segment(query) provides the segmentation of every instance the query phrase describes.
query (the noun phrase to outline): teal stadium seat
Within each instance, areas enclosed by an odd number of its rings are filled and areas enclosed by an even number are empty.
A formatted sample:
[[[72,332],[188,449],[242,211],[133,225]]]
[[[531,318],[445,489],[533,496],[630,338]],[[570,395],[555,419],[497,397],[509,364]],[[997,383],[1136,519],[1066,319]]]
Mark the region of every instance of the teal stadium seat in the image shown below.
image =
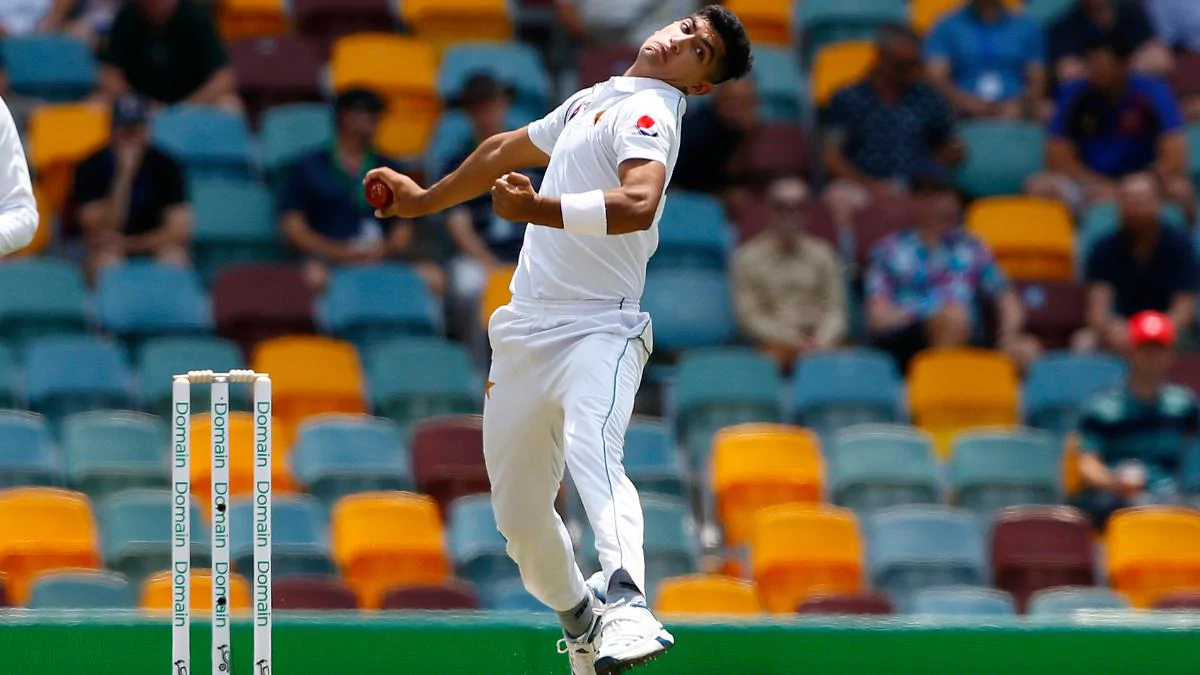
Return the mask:
[[[623,465],[626,473],[642,495],[655,495],[683,499],[690,494],[688,472],[672,430],[666,424],[645,420],[634,420],[626,431]]]
[[[329,525],[320,505],[311,496],[275,494],[272,499],[271,518],[271,548],[272,570],[277,579],[295,575],[330,575],[336,571],[331,558],[329,538]],[[229,513],[230,532],[229,537],[230,555],[235,571],[249,579],[254,577],[253,551],[255,535],[254,522],[254,502],[251,496],[232,501]]]
[[[86,329],[85,309],[87,300],[85,282],[78,266],[57,260],[30,258],[9,262],[0,267],[0,339],[16,350],[20,350],[31,340],[51,335],[84,333]]]
[[[324,505],[327,511],[342,497],[359,492],[378,491],[413,491],[415,483],[411,474],[409,453],[403,442],[399,428],[389,420],[358,415],[324,415],[301,423],[290,457],[292,472],[298,482]]]
[[[327,148],[332,139],[334,122],[331,107],[324,103],[294,103],[271,108],[263,112],[260,122],[260,138],[264,168],[270,178],[278,183],[281,176],[294,161],[305,154]]]
[[[1021,398],[1024,422],[1029,426],[1049,431],[1061,437],[1075,428],[1082,408],[1093,395],[1120,385],[1124,380],[1127,370],[1123,361],[1111,355],[1080,355],[1064,352],[1047,354],[1034,362],[1026,375]]]
[[[490,610],[500,611],[519,612],[549,613],[551,610],[526,590],[520,579],[501,582],[479,589],[483,607]]]
[[[889,23],[907,24],[909,11],[904,0],[795,0],[798,32],[802,37],[805,62],[811,63],[812,57],[824,46],[835,42],[872,39],[880,26]]]
[[[1054,505],[1062,502],[1061,452],[1055,445],[1053,436],[1044,432],[1028,429],[1011,431],[984,431],[964,433],[955,438],[948,468],[949,482],[957,504],[989,520],[995,512],[1010,506],[1027,505]]]
[[[407,434],[413,424],[421,420],[437,416],[479,412],[482,405],[482,393],[480,383],[473,370],[469,355],[461,345],[433,338],[399,338],[375,346],[367,352],[366,361],[370,405],[377,414],[392,420],[401,426],[403,433]]]
[[[1181,472],[1181,487],[1191,498],[1194,504],[1200,506],[1200,445],[1194,444],[1185,451]]]
[[[1189,165],[1193,182],[1200,184],[1200,122],[1194,122],[1186,128],[1186,137],[1188,142],[1189,152]]]
[[[834,435],[830,444],[827,467],[830,489],[830,498],[833,503],[850,508],[863,518],[880,509],[904,505],[940,503],[942,491],[932,440],[928,435],[911,427],[870,425],[842,430]]]
[[[0,408],[16,408],[15,377],[16,365],[14,355],[11,349],[0,343]]]
[[[345,267],[335,270],[324,293],[317,301],[317,319],[322,330],[335,337],[353,342],[362,350],[389,338],[413,335],[419,336],[440,334],[443,327],[439,302],[430,292],[426,283],[410,266],[397,264]]]
[[[1025,11],[1034,18],[1043,29],[1048,31],[1054,23],[1075,6],[1077,0],[1027,0],[1023,3]]]
[[[1016,612],[1013,598],[1005,591],[987,588],[964,586],[926,588],[916,592],[912,599],[911,614],[950,617],[963,617],[986,618],[1015,616]]]
[[[692,469],[707,469],[713,435],[723,427],[750,422],[781,422],[780,393],[782,382],[774,363],[758,352],[744,348],[693,350],[680,358],[674,385],[675,420]],[[700,300],[695,305],[704,305]]]
[[[136,584],[153,574],[171,568],[171,550],[173,493],[168,490],[135,489],[125,491],[100,502],[97,511],[97,519],[101,536],[101,550],[105,567],[123,574]],[[200,503],[193,498],[190,509],[191,545],[191,558],[193,566],[207,569],[211,564],[209,527],[203,517]]]
[[[143,413],[120,411],[95,411],[75,414],[65,419],[60,430],[68,485],[87,494],[94,500],[99,500],[131,488],[167,488],[169,484],[169,431],[164,419]]]
[[[138,600],[136,590],[122,574],[106,571],[64,571],[39,576],[33,584],[30,598],[27,604],[30,609],[79,610],[135,609]]]
[[[693,574],[700,571],[701,550],[698,531],[694,518],[682,501],[658,496],[644,495],[641,501],[644,517],[644,549],[646,569],[646,593],[651,596],[656,595],[659,584],[665,579]],[[585,526],[579,548],[579,555],[585,576],[601,569],[596,550],[594,532],[589,526]]]
[[[656,270],[690,269],[725,271],[733,249],[735,236],[733,226],[729,223],[722,205],[718,199],[706,194],[682,191],[675,191],[667,198],[659,224],[659,240],[658,247],[650,262],[650,268]]]
[[[964,122],[959,129],[959,136],[966,146],[966,154],[955,175],[955,183],[964,192],[972,197],[1021,194],[1026,178],[1044,168],[1046,136],[1042,128],[1031,123],[1019,121],[978,120]]]
[[[0,43],[0,59],[8,73],[9,85],[14,92],[55,102],[71,101],[83,98],[92,92],[97,82],[98,69],[96,60],[88,47],[83,41],[63,35],[38,35],[8,36]]]
[[[28,347],[25,362],[25,392],[30,408],[45,415],[55,424],[71,413],[100,409],[127,409],[133,407],[129,390],[130,376],[122,351],[110,342],[87,336],[57,336],[39,339]]]
[[[479,588],[490,587],[503,582],[521,579],[519,569],[506,552],[506,541],[497,528],[490,495],[486,494],[466,495],[454,500],[449,507],[447,522],[447,540],[457,576],[470,582]]]
[[[737,334],[737,324],[733,308],[730,284],[724,272],[705,270],[661,270],[648,274],[640,308],[653,316],[654,352],[676,353],[682,350],[719,346],[733,341]]]
[[[24,486],[58,486],[63,484],[63,474],[60,459],[54,446],[51,430],[42,416],[33,413],[4,410],[0,410],[0,489]]]
[[[824,437],[840,429],[860,424],[886,424],[904,421],[904,386],[900,373],[891,357],[885,353],[866,349],[845,349],[814,354],[799,360],[792,387],[792,422],[812,429]]]
[[[986,585],[988,581],[983,530],[971,512],[948,507],[926,506],[901,506],[878,512],[867,521],[866,534],[869,579],[875,587],[890,594],[897,607],[903,610],[910,607],[913,594],[925,588],[962,585]]]
[[[1046,589],[1036,592],[1029,601],[1029,614],[1033,616],[1046,616],[1067,615],[1082,611],[1119,611],[1132,609],[1130,602],[1123,594],[1106,587],[1070,586],[1060,586]]]
[[[431,137],[427,154],[426,171],[432,177],[439,177],[452,168],[447,165],[473,139],[473,125],[462,110],[451,109],[443,112],[440,116]],[[531,111],[521,107],[514,107],[509,110],[505,125],[509,129],[518,129],[541,117],[543,113],[536,111]]]
[[[460,95],[465,84],[472,75],[482,72],[487,73],[514,92],[513,104],[535,112],[548,110],[550,105],[550,85],[551,79],[537,50],[528,44],[518,43],[481,43],[461,43],[449,46],[443,54],[439,68],[437,86],[439,98],[444,101],[451,101]]]
[[[171,417],[172,389],[173,375],[203,369],[224,372],[247,367],[240,350],[234,343],[221,338],[197,336],[185,337],[150,338],[141,345],[138,356],[138,377],[142,408],[146,411],[164,418]],[[232,409],[249,411],[251,403],[250,388],[242,383],[229,386],[229,399]],[[191,409],[196,412],[208,412],[210,408],[210,386],[193,387],[191,397]]]
[[[258,183],[210,179],[194,182],[192,186],[191,202],[194,210],[194,227],[192,237],[192,250],[196,267],[205,281],[211,283],[218,269],[224,265],[278,261],[284,258],[284,252],[277,225],[272,198],[266,188]]]
[[[758,89],[759,107],[759,116],[765,122],[793,124],[801,123],[804,118],[804,108],[802,90],[804,79],[800,70],[797,57],[792,50],[767,46],[757,46],[754,50],[754,66],[751,72]]]
[[[136,261],[108,268],[101,273],[94,299],[98,321],[104,329],[134,348],[147,338],[171,335],[194,335],[212,333],[213,322],[207,297],[198,276],[192,270],[164,264]]]
[[[251,135],[245,116],[216,107],[181,104],[166,109],[155,118],[151,130],[152,140],[156,146],[169,153],[186,168],[188,176],[193,180],[214,177],[246,179],[255,177]]]

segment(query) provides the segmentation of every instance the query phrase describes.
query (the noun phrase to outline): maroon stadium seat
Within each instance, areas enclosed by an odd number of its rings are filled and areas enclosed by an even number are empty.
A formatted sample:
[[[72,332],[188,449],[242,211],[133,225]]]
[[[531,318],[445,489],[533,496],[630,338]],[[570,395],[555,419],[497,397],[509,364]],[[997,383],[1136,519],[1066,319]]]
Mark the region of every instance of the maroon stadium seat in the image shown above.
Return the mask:
[[[872,615],[888,615],[894,612],[893,605],[887,597],[881,594],[866,593],[862,594],[838,595],[827,595],[810,598],[806,600],[797,607],[797,613],[802,614]]]
[[[213,302],[218,331],[221,335],[239,343],[245,354],[251,354],[255,345],[262,340],[289,334],[309,334],[314,332],[313,296],[297,267],[283,264],[239,265],[220,268],[213,285]]]
[[[912,199],[905,195],[875,200],[865,209],[858,214],[854,223],[854,235],[856,258],[859,265],[865,265],[872,247],[886,236],[900,229],[912,225],[913,209]]]
[[[293,16],[298,30],[301,34],[316,38],[326,56],[333,41],[339,36],[362,32],[392,32],[395,24],[390,0],[292,0]]]
[[[581,89],[609,79],[610,77],[623,74],[637,58],[638,52],[636,48],[624,45],[587,46],[580,54],[578,74],[578,84],[577,88]]]
[[[273,597],[275,609],[282,610],[354,610],[359,607],[355,593],[335,578],[319,576],[289,576],[273,582]]]
[[[319,76],[323,63],[320,47],[312,40],[297,36],[285,36],[277,38],[258,38],[237,40],[231,43],[230,51],[240,93],[245,101],[251,118],[256,120],[261,111],[273,106],[289,103],[320,100]]]
[[[753,138],[746,168],[749,180],[764,186],[773,178],[786,175],[806,176],[808,172],[808,147],[803,128],[797,125],[771,124],[760,128]]]
[[[1091,586],[1095,584],[1092,529],[1089,519],[1081,512],[1069,506],[1020,506],[1007,508],[997,516],[992,530],[991,551],[995,587],[1009,592],[1015,598],[1019,611],[1024,612],[1029,597],[1036,591],[1056,586]]]
[[[437,501],[443,514],[454,499],[465,495],[490,492],[490,485],[483,459],[481,418],[475,415],[438,416],[415,425],[411,444],[414,477],[421,492],[428,494]]]
[[[1184,52],[1175,56],[1174,69],[1169,79],[1177,97],[1181,98],[1200,95],[1200,52]]]
[[[734,217],[738,232],[738,242],[746,242],[764,231],[769,226],[770,208],[767,197],[755,194],[754,198],[739,200]],[[808,234],[826,241],[839,250],[837,227],[833,220],[833,215],[825,204],[815,198],[810,197],[809,205],[805,214],[805,228]]]
[[[1084,310],[1085,292],[1081,286],[1073,282],[1027,282],[1018,285],[1018,293],[1026,312],[1026,327],[1034,335],[1039,338],[1047,349],[1062,349],[1069,346],[1072,334],[1084,325]]]
[[[1200,354],[1188,353],[1181,353],[1176,358],[1170,374],[1170,379],[1177,384],[1188,386],[1195,391],[1200,391]]]
[[[391,589],[383,597],[381,608],[385,610],[479,610],[479,602],[476,592],[470,584],[460,581],[454,581],[436,586],[404,587]]]
[[[1153,605],[1153,609],[1162,610],[1187,610],[1200,612],[1200,589],[1195,590],[1175,592],[1168,594],[1158,599]]]

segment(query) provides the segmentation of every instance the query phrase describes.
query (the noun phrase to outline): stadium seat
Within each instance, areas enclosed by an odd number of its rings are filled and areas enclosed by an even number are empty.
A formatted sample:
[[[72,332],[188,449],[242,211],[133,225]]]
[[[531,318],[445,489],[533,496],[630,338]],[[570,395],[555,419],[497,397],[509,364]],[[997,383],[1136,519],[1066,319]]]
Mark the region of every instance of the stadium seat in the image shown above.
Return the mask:
[[[1108,588],[1084,586],[1059,586],[1041,590],[1033,594],[1029,602],[1029,614],[1033,616],[1049,616],[1074,614],[1081,611],[1098,610],[1130,610],[1129,600],[1121,594]]]
[[[166,489],[131,489],[112,496],[98,503],[97,518],[100,527],[101,545],[105,566],[123,574],[136,583],[157,572],[171,567],[172,516],[174,494]],[[201,515],[208,510],[207,503],[192,499],[189,512],[191,535],[191,555],[195,566],[208,566],[210,562],[210,531],[207,521]]]
[[[464,111],[454,108],[444,110],[438,118],[428,143],[427,156],[424,166],[428,176],[435,178],[441,177],[454,167],[450,164],[461,159],[460,155],[468,143],[472,143],[474,138],[474,126]],[[505,128],[516,129],[524,126],[542,117],[540,108],[535,114],[531,108],[511,107],[505,121]]]
[[[68,485],[97,500],[130,488],[167,488],[169,484],[168,459],[169,432],[163,420],[147,414],[132,412],[96,411],[73,414],[64,420],[60,432]]]
[[[63,35],[36,34],[21,36],[8,36],[0,45],[0,62],[4,63],[8,76],[8,83],[14,92],[54,102],[82,99],[93,91],[97,83],[97,61],[83,40]]]
[[[1188,125],[1185,132],[1189,151],[1188,160],[1188,165],[1190,169],[1193,182],[1200,182],[1200,122],[1194,122]]]
[[[217,274],[213,288],[213,301],[218,333],[238,343],[244,353],[250,354],[261,341],[286,335],[311,334],[315,330],[314,297],[297,266],[277,264],[273,265],[242,265],[224,268]]]
[[[276,338],[259,343],[252,361],[254,371],[270,373],[273,383],[274,413],[290,432],[308,416],[331,412],[366,413],[362,367],[352,344],[326,338],[297,336]]]
[[[229,43],[228,47],[240,94],[252,119],[266,120],[262,112],[274,106],[320,100],[321,94],[319,78],[323,68],[322,47],[309,38],[297,35],[285,35],[277,37],[237,39]],[[269,160],[271,156],[268,150],[264,158]]]
[[[889,615],[894,613],[893,605],[886,595],[875,593],[862,593],[850,595],[819,595],[811,598],[800,604],[796,609],[797,614],[837,615],[847,616],[856,615]]]
[[[1173,507],[1142,507],[1118,511],[1108,520],[1107,559],[1108,580],[1113,588],[1126,594],[1136,608],[1148,608],[1161,597],[1172,592],[1200,588],[1200,515],[1194,511]]]
[[[311,152],[325,149],[331,141],[333,133],[333,111],[329,105],[321,103],[295,103],[267,109],[262,115],[260,136],[262,148],[264,170],[279,183],[282,175],[294,161]]]
[[[759,101],[759,117],[766,122],[797,124],[803,120],[805,104],[801,92],[803,80],[796,55],[791,49],[768,46],[757,42],[754,51],[754,66],[751,74],[757,86]]]
[[[292,8],[295,24],[300,34],[314,38],[326,49],[341,36],[368,31],[392,31],[395,21],[390,0],[292,0]]]
[[[1031,122],[995,120],[966,121],[957,132],[966,147],[965,158],[955,171],[954,182],[964,192],[972,197],[987,197],[1020,194],[1028,177],[1044,168],[1045,131]]]
[[[826,45],[816,53],[811,72],[811,90],[814,102],[818,108],[823,108],[830,102],[838,90],[855,83],[865,76],[873,66],[877,57],[875,45],[869,41],[849,41]]]
[[[865,270],[869,265],[871,251],[880,241],[904,228],[913,226],[916,206],[913,197],[906,195],[892,195],[874,199],[864,208],[858,211],[853,221],[854,259],[861,269]]]
[[[435,502],[427,496],[401,492],[371,492],[346,496],[335,505],[332,515],[332,542],[334,557],[348,585],[356,591],[364,608],[378,608],[385,590],[398,586],[442,583],[448,578],[450,568],[440,520]],[[405,527],[397,527],[397,523],[404,523]]]
[[[1011,507],[997,515],[991,533],[991,565],[994,577],[993,585],[1012,594],[1023,612],[1032,593],[1054,586],[1076,585],[1089,586],[1097,581],[1094,569],[1092,528],[1089,519],[1076,509],[1064,506],[1044,507]]]
[[[719,272],[696,270],[664,270],[649,273],[640,308],[654,316],[654,332],[655,349],[670,353],[682,350],[721,345],[729,342],[735,337],[737,324],[733,312],[731,290],[726,276]],[[684,298],[705,298],[703,303],[686,302]]]
[[[151,576],[142,584],[140,605],[143,609],[153,612],[163,612],[171,610],[173,606],[173,591],[171,571],[162,571]],[[193,614],[209,615],[212,609],[213,580],[211,570],[198,568],[194,566],[191,570],[190,591],[190,608]],[[251,593],[249,584],[241,575],[229,574],[227,596],[230,612],[248,611],[251,606]],[[193,616],[193,622],[198,620]]]
[[[812,428],[824,437],[836,431],[858,424],[885,424],[904,421],[902,380],[894,361],[886,353],[863,349],[846,349],[813,354],[799,359],[793,381],[791,422]]]
[[[912,0],[909,4],[909,21],[912,27],[921,34],[927,33],[942,19],[948,14],[963,7],[965,0]],[[1012,10],[1019,11],[1022,6],[1022,0],[1005,0],[1005,4]]]
[[[123,575],[112,572],[89,571],[60,571],[40,575],[34,580],[28,604],[29,609],[88,610],[132,609],[136,607],[136,597],[134,589]]]
[[[100,562],[96,527],[90,503],[85,495],[64,489],[45,487],[23,487],[0,491],[0,573],[6,574],[6,588],[9,601],[19,606],[27,601],[33,580],[41,572],[65,568],[97,568]]]
[[[979,431],[960,434],[954,439],[948,469],[948,476],[956,505],[975,512],[982,520],[990,519],[994,512],[1009,506],[1058,504],[1062,499],[1061,454],[1051,435],[1041,431],[1024,429],[1013,431]]]
[[[760,614],[761,610],[755,588],[752,582],[732,577],[698,574],[664,580],[661,584],[655,602],[655,611],[664,614],[752,615]]]
[[[439,108],[436,89],[437,51],[433,44],[420,39],[383,33],[359,33],[338,38],[333,45],[330,69],[334,92],[341,92],[356,88],[366,88],[376,91],[389,102],[389,109],[393,112],[403,111],[419,119],[435,119]],[[392,67],[397,63],[405,63],[405,68]]]
[[[39,207],[44,200],[50,207],[50,212],[59,212],[70,195],[76,166],[106,144],[110,134],[110,110],[105,106],[94,103],[41,105],[30,113],[26,135],[31,166],[36,176],[39,192]]]
[[[199,369],[225,372],[246,367],[241,353],[234,343],[220,338],[206,337],[168,337],[150,339],[142,344],[138,356],[138,379],[143,409],[165,419],[171,416],[173,375]],[[249,410],[252,396],[249,385],[234,384],[229,387],[229,401],[233,409]],[[191,392],[191,407],[193,411],[209,411],[211,404],[209,386],[195,386]]]
[[[5,410],[0,410],[0,489],[27,486],[57,486],[63,484],[63,471],[59,456],[55,449],[51,431],[43,417],[33,413]]]
[[[16,360],[11,349],[4,345],[0,345],[0,408],[16,408],[16,401],[15,380]]]
[[[1075,6],[1074,0],[1025,0],[1024,6],[1025,11],[1036,20],[1043,29],[1048,29],[1067,12]]]
[[[1010,278],[1020,281],[1044,280],[1051,281],[1071,281],[1075,274],[1074,246],[1075,236],[1070,213],[1066,206],[1056,201],[1027,197],[988,197],[974,201],[966,212],[966,226],[989,246],[1000,266]]]
[[[1200,496],[1200,448],[1193,444],[1185,452],[1180,473],[1180,489],[1191,497]]]
[[[780,390],[782,384],[775,364],[758,352],[748,349],[731,348],[690,351],[680,358],[673,389],[675,417],[682,443],[691,466],[698,469],[707,466],[713,435],[723,427],[749,422],[775,422],[781,420]]]
[[[512,277],[515,272],[515,266],[503,266],[490,271],[488,275],[480,302],[480,316],[482,327],[486,333],[491,316],[496,310],[510,302],[512,295],[510,289]]]
[[[252,178],[254,167],[252,151],[252,140],[247,121],[241,114],[214,107],[183,104],[166,109],[155,118],[151,130],[151,137],[156,146],[169,153],[184,166],[190,179],[221,177],[236,179]]]
[[[1159,610],[1178,611],[1200,612],[1200,591],[1195,590],[1170,593],[1162,596],[1153,604],[1153,609]]]
[[[1183,100],[1200,94],[1200,52],[1192,50],[1183,50],[1176,53],[1173,67],[1167,78],[1177,99]]]
[[[675,191],[666,201],[659,224],[659,245],[650,263],[651,269],[660,270],[692,269],[718,271],[725,271],[734,243],[733,227],[728,222],[721,202],[715,197],[700,193]]]
[[[288,28],[287,8],[284,0],[224,0],[219,6],[217,20],[220,33],[223,39],[227,41],[247,37],[256,37],[282,35]]]
[[[358,600],[353,591],[336,578],[316,575],[292,575],[273,582],[273,609],[277,611],[352,611],[358,609]]]
[[[951,438],[959,431],[973,427],[1016,424],[1018,420],[1018,378],[1012,362],[1000,352],[969,348],[943,348],[924,350],[913,359],[909,375],[909,407],[915,423],[932,434],[940,454],[944,457],[948,454]]]
[[[419,420],[441,415],[474,413],[480,410],[482,400],[480,384],[473,370],[470,357],[461,345],[434,338],[398,338],[378,345],[367,352],[366,363],[370,383],[369,394],[372,408],[379,414],[397,423],[406,435]]]
[[[924,588],[949,585],[986,585],[987,578],[983,532],[974,517],[968,512],[947,507],[925,506],[903,506],[878,512],[868,520],[866,529],[870,579],[874,586],[889,593],[900,609],[907,609],[913,593]]]
[[[1200,356],[1184,352],[1176,357],[1170,373],[1171,382],[1191,388],[1195,391],[1200,389]]]
[[[228,496],[233,497],[254,494],[254,472],[257,451],[250,452],[255,447],[254,416],[249,412],[229,412],[226,440],[227,446],[229,476]],[[191,422],[191,462],[192,494],[207,505],[211,494],[212,464],[212,422],[208,412],[198,412],[194,407]],[[294,487],[288,460],[288,452],[292,447],[293,429],[276,417],[272,418],[272,472],[273,489],[277,494],[292,491]]]
[[[292,470],[297,482],[329,509],[341,497],[358,492],[386,490],[409,490],[414,487],[408,453],[403,444],[400,433],[393,423],[379,418],[349,415],[329,415],[312,418],[301,425],[290,457]]]
[[[1063,349],[1069,347],[1072,336],[1084,323],[1085,296],[1083,287],[1075,282],[1030,282],[1017,284],[1016,289],[1025,311],[1027,329],[1049,349]]]
[[[646,595],[652,597],[657,595],[659,585],[667,579],[696,573],[700,571],[701,554],[699,536],[695,521],[686,504],[679,499],[650,495],[642,495],[641,502],[644,517],[645,591]],[[577,549],[585,575],[600,570],[601,566],[596,548],[595,535],[589,524],[583,530],[583,535]]]
[[[385,113],[381,119],[374,140],[377,150],[384,155],[414,163],[418,162],[427,154],[438,124],[438,119],[432,115],[414,115],[403,109],[399,108]]]
[[[36,209],[39,225],[29,243],[8,255],[13,260],[25,259],[45,254],[52,243],[58,240],[58,233],[62,226],[63,219],[60,212],[60,207],[51,203],[51,194],[47,188],[35,183],[33,187],[33,196],[36,203]]]
[[[911,504],[935,504],[940,502],[941,490],[932,439],[926,434],[910,427],[871,426],[848,428],[834,435],[828,447],[829,497],[833,503],[850,508],[863,517],[879,509]]]
[[[474,74],[485,72],[514,91],[513,103],[531,110],[544,111],[550,107],[550,78],[539,52],[529,44],[513,42],[509,43],[469,43],[452,45],[444,53],[438,71],[437,87],[439,97],[444,101],[451,101],[457,97],[468,79]]]
[[[754,521],[758,512],[770,506],[792,503],[815,503],[821,500],[824,470],[819,440],[811,431],[798,427],[773,424],[743,424],[721,429],[713,439],[712,472],[712,488],[716,514],[723,527],[725,544],[735,547],[748,543],[753,535]]]
[[[301,495],[274,495],[271,507],[271,558],[273,574],[280,578],[296,575],[321,575],[334,573],[328,538],[328,524],[320,506],[312,497]],[[229,548],[234,570],[250,578],[254,576],[255,503],[252,498],[247,497],[231,501],[229,513]]]
[[[231,264],[275,261],[282,258],[283,250],[272,199],[266,188],[257,183],[209,179],[193,182],[191,188],[191,201],[193,208],[192,254],[196,268],[207,282],[211,282],[220,267]]]
[[[490,484],[483,458],[482,421],[479,416],[459,415],[430,418],[419,423],[413,428],[411,445],[414,476],[421,492],[432,496],[443,513],[454,500],[465,495],[490,492]]]
[[[751,565],[761,601],[766,610],[777,614],[792,613],[804,600],[815,595],[831,593],[857,593],[861,587],[865,556],[857,519],[850,510],[834,506],[782,505],[760,510],[755,520],[751,542]]]
[[[385,339],[407,335],[434,335],[441,332],[441,308],[424,281],[411,267],[398,264],[342,267],[335,270],[323,295],[318,299],[317,315],[321,330],[337,338],[353,342],[361,351]]]
[[[7,263],[0,267],[0,340],[10,347],[20,350],[30,341],[44,336],[82,333],[86,330],[85,307],[87,299],[84,281],[78,266],[56,260],[31,258]]]
[[[129,372],[120,349],[111,343],[84,336],[58,336],[43,338],[32,343],[27,350],[25,361],[25,394],[31,409],[45,414],[54,424],[71,413],[99,409],[119,409],[132,407],[129,391]]]
[[[1123,361],[1111,355],[1078,355],[1065,352],[1045,354],[1031,365],[1025,379],[1021,399],[1025,424],[1050,431],[1061,436],[1074,429],[1082,408],[1094,394],[1117,386],[1124,381],[1127,369]]]
[[[193,271],[170,265],[137,261],[107,268],[100,275],[95,296],[95,304],[98,321],[105,330],[134,346],[150,336],[206,334],[212,331],[213,323],[207,298],[199,278]]]
[[[396,0],[399,14],[408,28],[417,36],[444,48],[455,43],[470,41],[507,41],[513,38],[513,21],[509,11],[510,4],[504,0]]]
[[[443,611],[467,611],[480,609],[479,599],[475,590],[468,584],[458,580],[434,586],[416,586],[397,588],[387,591],[381,602],[381,609],[407,611],[419,610],[426,611],[434,610]]]
[[[968,586],[929,587],[913,593],[910,614],[949,617],[1002,617],[1016,615],[1013,599],[1003,591],[987,588]]]
[[[578,61],[578,71],[576,85],[576,89],[582,89],[607,80],[611,77],[621,75],[636,59],[638,55],[638,49],[630,44],[609,44],[587,45],[580,50]]]
[[[690,494],[688,472],[671,429],[664,424],[645,420],[634,420],[626,431],[623,463],[626,474],[642,495],[657,495],[682,499]]]
[[[521,612],[549,613],[550,609],[527,591],[521,580],[509,580],[481,590],[482,602],[485,609],[498,611]]]
[[[744,179],[752,185],[765,186],[780,175],[808,176],[810,151],[804,127],[797,124],[774,123],[761,125],[754,133],[750,140],[744,169]]]
[[[490,496],[486,493],[459,497],[450,504],[447,517],[447,538],[457,577],[464,579],[479,587],[487,587],[506,580],[520,579],[518,565],[507,555],[505,538],[498,531]]]
[[[789,0],[729,0],[724,4],[739,17],[746,29],[748,36],[755,45],[768,45],[773,47],[786,48],[792,46],[792,36],[794,21],[793,3]]]
[[[904,0],[805,0],[798,4],[797,20],[806,59],[810,59],[824,47],[835,43],[839,44],[852,40],[872,40],[879,26],[889,23],[907,23],[908,9]]]

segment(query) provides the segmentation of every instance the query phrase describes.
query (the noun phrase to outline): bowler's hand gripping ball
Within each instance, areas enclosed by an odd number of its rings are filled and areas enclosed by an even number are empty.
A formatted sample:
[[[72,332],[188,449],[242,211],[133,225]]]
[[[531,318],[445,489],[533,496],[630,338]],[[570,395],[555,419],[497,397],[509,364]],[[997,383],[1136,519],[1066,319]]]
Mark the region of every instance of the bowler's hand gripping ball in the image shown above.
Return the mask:
[[[377,178],[372,178],[364,185],[366,199],[371,206],[376,209],[384,209],[391,205],[394,199],[394,194],[391,188],[383,181]]]

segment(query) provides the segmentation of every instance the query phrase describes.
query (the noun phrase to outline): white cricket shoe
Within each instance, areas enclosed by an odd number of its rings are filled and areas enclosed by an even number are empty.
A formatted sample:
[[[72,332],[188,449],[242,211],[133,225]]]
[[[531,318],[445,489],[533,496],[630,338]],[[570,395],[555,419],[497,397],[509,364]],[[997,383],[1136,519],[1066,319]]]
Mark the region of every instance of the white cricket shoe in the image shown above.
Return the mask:
[[[559,653],[568,655],[572,675],[597,675],[594,666],[597,654],[596,640],[600,633],[601,625],[601,615],[603,611],[606,592],[604,572],[598,572],[589,577],[586,583],[589,589],[594,595],[596,603],[591,624],[586,632],[578,638],[570,638],[565,636],[558,641],[557,648]]]
[[[646,663],[654,659],[674,645],[674,638],[643,603],[624,605],[607,609],[601,619],[600,645],[595,662],[596,675],[617,675],[629,669]]]

